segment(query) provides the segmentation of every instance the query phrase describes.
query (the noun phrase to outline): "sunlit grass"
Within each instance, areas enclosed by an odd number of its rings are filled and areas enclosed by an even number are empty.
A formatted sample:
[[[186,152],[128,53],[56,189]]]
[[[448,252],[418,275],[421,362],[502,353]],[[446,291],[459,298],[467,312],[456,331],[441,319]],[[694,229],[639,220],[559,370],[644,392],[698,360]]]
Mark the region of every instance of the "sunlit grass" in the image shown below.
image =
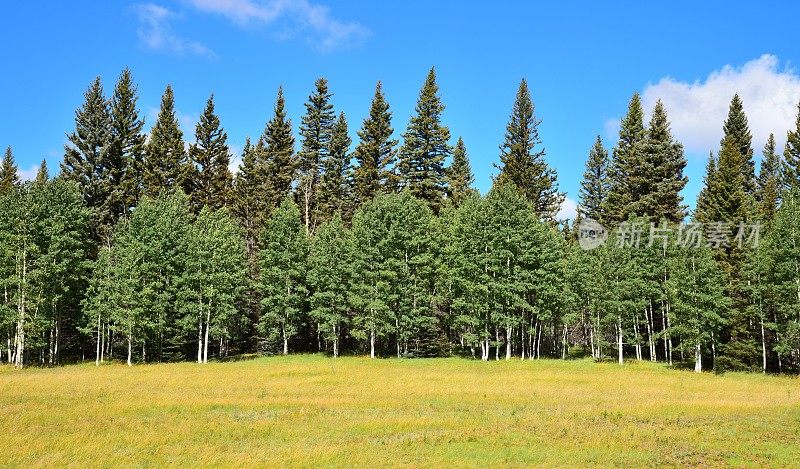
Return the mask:
[[[506,361],[485,363],[460,359],[394,360],[289,356],[228,363],[147,365],[134,367],[81,365],[50,369],[0,370],[0,466],[154,466],[173,465],[386,467],[471,467],[616,465],[637,467],[661,465],[784,467],[800,464],[800,381],[794,378],[741,374],[719,376],[672,370],[648,363],[621,366],[580,361]]]

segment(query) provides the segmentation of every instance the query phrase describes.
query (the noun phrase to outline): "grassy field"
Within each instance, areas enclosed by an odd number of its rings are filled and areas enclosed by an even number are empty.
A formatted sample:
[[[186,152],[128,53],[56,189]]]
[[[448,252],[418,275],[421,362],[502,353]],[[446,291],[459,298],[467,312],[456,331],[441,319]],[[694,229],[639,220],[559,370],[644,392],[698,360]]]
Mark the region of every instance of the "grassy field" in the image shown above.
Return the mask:
[[[0,370],[0,466],[161,466],[165,465],[399,467],[611,466],[648,466],[663,465],[781,467],[800,465],[800,379],[738,374],[719,376],[671,370],[647,363],[621,366],[580,361],[506,361],[485,363],[461,359],[385,360],[293,356],[199,366],[191,363],[128,367],[121,365],[79,365],[52,369]]]

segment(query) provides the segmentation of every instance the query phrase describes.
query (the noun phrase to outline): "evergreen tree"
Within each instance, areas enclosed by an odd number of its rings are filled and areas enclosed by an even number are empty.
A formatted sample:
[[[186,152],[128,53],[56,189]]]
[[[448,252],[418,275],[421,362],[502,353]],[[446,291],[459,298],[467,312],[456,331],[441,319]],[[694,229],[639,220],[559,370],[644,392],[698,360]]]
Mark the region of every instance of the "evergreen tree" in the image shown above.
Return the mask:
[[[122,72],[116,84],[110,104],[111,134],[112,141],[109,156],[119,174],[114,175],[115,187],[115,212],[121,215],[126,214],[138,201],[142,188],[141,173],[144,160],[145,137],[143,133],[144,121],[139,116],[139,112],[137,108],[137,89],[133,81],[130,70],[126,67]]]
[[[205,108],[196,127],[195,136],[195,143],[189,147],[189,156],[193,166],[191,188],[191,196],[194,207],[198,211],[203,207],[218,209],[228,204],[230,200],[232,187],[232,175],[229,169],[230,158],[229,149],[227,145],[227,135],[220,125],[220,121],[214,110],[213,94],[208,100]]]
[[[256,146],[257,167],[265,182],[263,197],[267,203],[266,212],[274,211],[290,193],[297,169],[293,160],[295,139],[292,130],[292,123],[287,117],[282,89],[279,88],[276,100],[274,115],[272,119],[268,122],[263,135]]]
[[[369,115],[363,122],[362,127],[358,132],[360,141],[356,147],[354,154],[357,163],[354,172],[354,196],[356,204],[360,205],[368,201],[378,193],[392,191],[397,183],[393,168],[396,157],[394,149],[398,142],[391,138],[393,131],[391,124],[391,113],[383,92],[380,80],[376,85],[375,93],[371,105]]]
[[[11,147],[10,146],[6,148],[4,156],[0,165],[0,196],[10,194],[20,182],[18,174],[18,169],[15,163]]]
[[[354,247],[351,232],[345,228],[340,216],[336,214],[333,219],[320,227],[311,244],[308,269],[308,284],[312,292],[310,300],[310,316],[319,326],[326,341],[330,341],[333,346],[332,351],[333,357],[338,357],[340,350],[340,341],[343,336],[343,329],[348,325],[351,308],[350,295],[354,274]]]
[[[538,127],[541,121],[535,117],[535,110],[526,81],[524,78],[519,85],[509,122],[506,127],[505,140],[501,146],[500,165],[500,173],[497,178],[498,183],[512,183],[525,195],[541,218],[553,221],[565,197],[563,193],[558,192],[557,177],[555,170],[547,165],[545,159],[545,150],[539,147],[541,143]]]
[[[665,219],[674,223],[682,221],[686,215],[686,207],[682,203],[680,192],[689,180],[682,174],[686,164],[682,145],[674,141],[670,129],[670,125],[662,102],[658,100],[654,108],[650,122],[641,145],[639,164],[633,166],[628,176],[629,187],[633,192],[633,198],[628,208],[631,213],[641,216],[648,216],[656,220]]]
[[[608,173],[609,169],[609,158],[607,150],[604,147],[601,137],[598,135],[593,146],[590,151],[581,183],[580,196],[580,204],[578,210],[582,216],[598,221],[602,223],[605,219],[603,211],[605,202],[608,196],[610,186]]]
[[[308,257],[308,242],[298,206],[288,197],[278,208],[267,221],[261,238],[260,271],[261,276],[259,286],[262,299],[263,312],[259,325],[262,336],[269,342],[279,340],[282,344],[282,354],[289,354],[289,342],[299,331],[303,323],[307,291],[306,282],[306,265]]]
[[[302,118],[300,133],[302,140],[301,149],[297,156],[298,180],[298,203],[301,207],[307,235],[311,233],[315,228],[319,215],[319,191],[318,187],[322,170],[322,166],[329,157],[331,140],[335,121],[335,116],[330,99],[332,95],[328,89],[327,79],[321,78],[315,82],[315,91],[310,95],[306,104],[306,113]]]
[[[776,147],[774,135],[770,134],[762,154],[762,159],[758,177],[758,186],[757,199],[759,203],[759,218],[763,221],[769,223],[774,219],[775,213],[778,207],[781,188],[781,166],[782,162],[780,156],[776,151]]]
[[[695,221],[702,223],[707,223],[712,221],[711,214],[711,197],[715,190],[711,185],[716,183],[716,177],[715,173],[717,168],[717,161],[713,153],[714,152],[710,152],[705,171],[703,182],[703,186],[700,191],[696,203],[696,208],[693,217]]]
[[[784,151],[784,162],[782,166],[782,187],[788,189],[800,187],[800,103],[798,103],[798,112],[795,123],[795,129],[787,131],[787,139]]]
[[[143,193],[153,198],[162,192],[172,192],[179,189],[189,192],[192,172],[192,166],[189,161],[184,147],[183,136],[174,107],[174,97],[172,89],[169,84],[163,93],[160,110],[156,122],[151,131],[150,138],[146,145],[145,152],[145,160],[142,172]]]
[[[414,114],[410,120],[407,130],[403,135],[404,143],[400,150],[399,164],[398,166],[401,186],[409,191],[413,195],[427,202],[434,212],[438,212],[445,196],[445,177],[444,160],[450,156],[452,150],[448,143],[450,136],[450,130],[440,122],[444,106],[438,94],[439,89],[436,80],[435,69],[431,68],[419,95]]]
[[[446,168],[447,188],[447,197],[454,205],[458,206],[471,194],[476,192],[472,186],[474,179],[469,160],[463,140],[460,136],[453,150],[453,157],[451,165]]]
[[[623,222],[632,212],[629,205],[637,198],[635,177],[638,172],[637,168],[641,163],[641,146],[646,134],[644,126],[644,115],[639,94],[635,92],[629,104],[627,113],[620,125],[619,140],[613,151],[613,156],[609,171],[610,188],[606,202],[605,213],[608,221],[614,223]]]
[[[45,159],[43,159],[40,164],[38,169],[36,177],[34,181],[38,184],[43,184],[49,181],[50,177],[48,167]]]
[[[330,221],[336,213],[349,220],[352,214],[352,177],[350,163],[351,157],[350,152],[351,140],[348,134],[348,125],[344,113],[340,114],[333,128],[327,156],[322,162],[323,171],[320,179],[318,195],[320,217],[321,221]]]
[[[119,167],[110,155],[112,143],[112,131],[109,104],[104,96],[100,78],[97,76],[84,95],[84,104],[75,113],[76,130],[68,136],[69,144],[65,145],[65,155],[61,167],[61,177],[77,184],[83,196],[85,203],[93,213],[95,239],[110,237],[115,218],[115,192],[120,176]]]
[[[724,147],[724,140],[733,140],[733,146],[740,152],[742,164],[741,170],[744,176],[745,193],[749,195],[754,195],[756,190],[755,163],[753,158],[752,137],[743,107],[743,104],[737,92],[733,97],[729,108],[729,112],[723,126],[724,136],[720,146]]]

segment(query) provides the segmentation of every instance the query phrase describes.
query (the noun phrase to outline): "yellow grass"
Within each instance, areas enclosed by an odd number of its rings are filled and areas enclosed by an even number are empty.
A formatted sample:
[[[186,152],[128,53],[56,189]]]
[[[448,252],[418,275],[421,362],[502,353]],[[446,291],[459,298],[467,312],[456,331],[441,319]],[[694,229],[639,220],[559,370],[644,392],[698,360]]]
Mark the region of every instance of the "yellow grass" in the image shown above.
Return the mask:
[[[508,361],[485,363],[460,359],[390,360],[295,356],[229,363],[148,365],[135,367],[79,365],[53,369],[0,370],[0,466],[189,466],[392,467],[625,466],[648,467],[661,465],[780,467],[800,465],[800,382],[795,378],[737,374],[718,376],[672,370],[653,364],[597,364],[586,361]]]

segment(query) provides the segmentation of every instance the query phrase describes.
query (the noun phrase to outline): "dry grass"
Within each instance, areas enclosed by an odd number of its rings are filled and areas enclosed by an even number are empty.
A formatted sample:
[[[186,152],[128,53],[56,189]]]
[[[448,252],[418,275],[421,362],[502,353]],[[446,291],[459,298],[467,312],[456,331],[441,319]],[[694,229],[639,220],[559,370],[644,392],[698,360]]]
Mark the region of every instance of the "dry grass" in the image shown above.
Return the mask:
[[[671,370],[653,364],[597,364],[585,361],[495,362],[485,363],[460,359],[380,360],[294,356],[232,363],[147,365],[134,367],[81,365],[52,369],[0,370],[0,466],[161,466],[166,465],[387,467],[626,466],[791,466],[800,464],[800,381],[794,378],[735,374],[718,376]]]

